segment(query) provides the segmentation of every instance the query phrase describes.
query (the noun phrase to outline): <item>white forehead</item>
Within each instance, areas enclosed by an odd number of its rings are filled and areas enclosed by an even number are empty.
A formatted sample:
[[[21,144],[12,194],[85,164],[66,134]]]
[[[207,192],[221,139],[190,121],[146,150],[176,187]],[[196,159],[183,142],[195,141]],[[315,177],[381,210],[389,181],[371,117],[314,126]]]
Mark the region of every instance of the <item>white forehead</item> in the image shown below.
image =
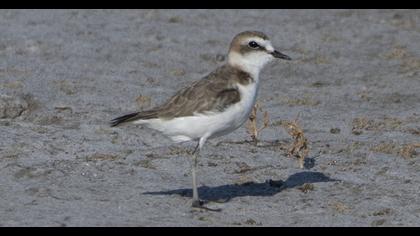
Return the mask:
[[[272,45],[270,40],[265,40],[259,37],[249,37],[251,38],[247,38],[246,41],[247,44],[252,41],[254,41],[267,50],[271,52],[275,50],[274,49]]]

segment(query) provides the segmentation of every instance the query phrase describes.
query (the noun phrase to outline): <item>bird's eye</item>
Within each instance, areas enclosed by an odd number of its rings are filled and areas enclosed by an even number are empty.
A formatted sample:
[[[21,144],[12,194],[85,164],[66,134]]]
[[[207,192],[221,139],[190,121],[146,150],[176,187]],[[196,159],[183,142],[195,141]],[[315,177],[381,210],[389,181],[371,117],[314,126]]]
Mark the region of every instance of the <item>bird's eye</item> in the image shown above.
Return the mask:
[[[259,47],[259,46],[255,41],[251,41],[250,43],[249,41],[249,45],[248,43],[249,47],[254,48],[254,49]]]

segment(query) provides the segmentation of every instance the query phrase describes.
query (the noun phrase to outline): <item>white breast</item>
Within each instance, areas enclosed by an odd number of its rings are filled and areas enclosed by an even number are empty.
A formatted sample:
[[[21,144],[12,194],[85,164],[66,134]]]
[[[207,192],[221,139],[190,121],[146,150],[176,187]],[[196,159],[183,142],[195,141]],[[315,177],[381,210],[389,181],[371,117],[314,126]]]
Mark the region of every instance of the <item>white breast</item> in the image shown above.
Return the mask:
[[[236,111],[233,118],[235,121],[235,129],[242,125],[249,117],[250,113],[252,109],[255,104],[258,91],[258,88],[259,84],[257,83],[251,83],[253,84],[246,85],[242,85],[238,84],[238,89],[240,93],[241,97],[241,99],[239,103],[235,104],[237,106]]]
[[[229,133],[235,130],[240,127],[243,123],[247,121],[254,105],[256,100],[258,89],[258,83],[254,83],[247,85],[242,85],[238,84],[238,89],[240,93],[241,99],[239,102],[226,109],[224,112],[214,116],[217,118],[220,123],[219,129],[212,133],[211,138],[221,136]]]

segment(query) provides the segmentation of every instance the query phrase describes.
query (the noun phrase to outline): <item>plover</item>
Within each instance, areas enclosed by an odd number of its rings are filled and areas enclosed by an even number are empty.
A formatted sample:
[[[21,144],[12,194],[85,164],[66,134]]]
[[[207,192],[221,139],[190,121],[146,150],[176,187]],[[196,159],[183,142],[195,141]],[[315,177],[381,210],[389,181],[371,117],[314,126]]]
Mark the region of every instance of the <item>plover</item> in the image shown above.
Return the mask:
[[[197,141],[197,145],[193,153],[191,169],[193,194],[192,207],[203,207],[203,203],[199,198],[197,187],[196,171],[197,165],[197,158],[207,139],[218,137],[229,133],[240,127],[248,118],[256,100],[259,86],[259,75],[264,66],[275,58],[291,60],[288,56],[274,49],[266,34],[256,31],[246,31],[236,35],[231,42],[227,58],[227,62],[203,78],[182,89],[161,105],[149,110],[131,113],[111,120],[111,126],[116,126],[123,123],[129,122],[146,126],[160,132],[175,142]]]

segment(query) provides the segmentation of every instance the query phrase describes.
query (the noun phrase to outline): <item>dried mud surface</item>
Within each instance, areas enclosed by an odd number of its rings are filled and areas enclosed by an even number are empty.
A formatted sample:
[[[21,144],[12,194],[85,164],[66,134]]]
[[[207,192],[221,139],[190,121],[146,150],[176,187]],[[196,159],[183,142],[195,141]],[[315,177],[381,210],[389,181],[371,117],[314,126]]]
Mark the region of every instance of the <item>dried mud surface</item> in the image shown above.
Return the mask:
[[[0,226],[420,226],[420,169],[418,144],[420,140],[420,11],[414,10],[132,10],[0,10]],[[235,34],[244,30],[259,30],[267,33],[279,50],[293,58],[290,62],[280,61],[270,64],[261,74],[261,86],[258,100],[263,110],[269,112],[270,124],[259,133],[257,146],[253,144],[245,126],[226,136],[208,142],[202,153],[198,173],[201,198],[211,201],[207,207],[222,208],[221,213],[190,209],[191,183],[189,155],[195,144],[189,143],[174,145],[157,133],[138,126],[109,127],[107,122],[116,116],[138,109],[145,109],[162,102],[182,87],[202,77],[224,61],[229,42]],[[284,146],[293,141],[281,124],[298,116],[308,143],[309,151],[302,170],[294,158],[288,156]],[[262,127],[263,120],[260,116],[257,127]]]

